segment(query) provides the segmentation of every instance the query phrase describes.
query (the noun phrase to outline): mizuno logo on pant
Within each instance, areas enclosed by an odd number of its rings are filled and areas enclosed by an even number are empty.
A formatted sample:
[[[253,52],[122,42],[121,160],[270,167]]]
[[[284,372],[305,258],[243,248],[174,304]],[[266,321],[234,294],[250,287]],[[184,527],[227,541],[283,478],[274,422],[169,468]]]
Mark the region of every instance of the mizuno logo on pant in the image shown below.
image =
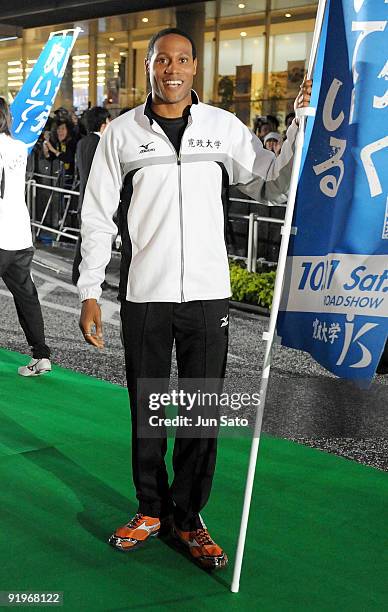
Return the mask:
[[[224,327],[228,325],[228,315],[224,316],[226,317],[223,317],[220,319],[221,323],[220,327]]]

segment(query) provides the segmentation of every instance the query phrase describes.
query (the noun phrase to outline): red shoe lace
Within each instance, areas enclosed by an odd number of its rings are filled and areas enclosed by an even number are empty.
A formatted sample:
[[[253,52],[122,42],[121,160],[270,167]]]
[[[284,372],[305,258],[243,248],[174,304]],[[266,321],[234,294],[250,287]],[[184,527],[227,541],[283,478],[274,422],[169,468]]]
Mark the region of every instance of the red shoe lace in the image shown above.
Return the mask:
[[[210,545],[214,544],[214,542],[210,536],[209,532],[205,529],[204,528],[200,528],[195,531],[195,538],[200,545]]]

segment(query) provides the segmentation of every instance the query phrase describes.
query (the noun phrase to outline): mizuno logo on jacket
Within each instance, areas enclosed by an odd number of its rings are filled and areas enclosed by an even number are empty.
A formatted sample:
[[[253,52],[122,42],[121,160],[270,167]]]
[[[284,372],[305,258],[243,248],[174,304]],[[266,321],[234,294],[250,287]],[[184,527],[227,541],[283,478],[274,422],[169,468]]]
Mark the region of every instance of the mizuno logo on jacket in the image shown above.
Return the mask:
[[[151,145],[154,144],[153,141],[146,144],[141,144],[139,153],[148,153],[156,150],[154,149],[156,148],[150,148]]]

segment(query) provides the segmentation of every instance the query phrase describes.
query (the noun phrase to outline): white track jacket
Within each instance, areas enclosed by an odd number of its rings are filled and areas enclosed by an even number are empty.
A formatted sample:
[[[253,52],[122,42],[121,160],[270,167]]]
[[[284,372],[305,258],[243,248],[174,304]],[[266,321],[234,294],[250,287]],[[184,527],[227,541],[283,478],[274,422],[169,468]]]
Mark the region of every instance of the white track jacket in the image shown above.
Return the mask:
[[[0,250],[20,250],[32,247],[32,240],[30,219],[25,199],[25,178],[27,158],[27,149],[25,144],[3,133],[0,136]]]
[[[179,156],[159,125],[145,113],[151,100],[115,119],[103,133],[95,154],[83,201],[81,234],[82,238],[79,290],[81,301],[90,298],[99,299],[106,266],[110,262],[112,241],[117,232],[113,217],[118,208],[122,246],[119,299],[136,302],[177,302],[228,298],[231,294],[224,229],[225,225],[224,197],[229,185],[237,184],[242,191],[256,199],[282,203],[289,187],[292,166],[294,142],[297,130],[295,123],[290,126],[279,157],[264,149],[261,142],[242,122],[229,112],[201,103],[194,92],[187,128],[183,134]]]

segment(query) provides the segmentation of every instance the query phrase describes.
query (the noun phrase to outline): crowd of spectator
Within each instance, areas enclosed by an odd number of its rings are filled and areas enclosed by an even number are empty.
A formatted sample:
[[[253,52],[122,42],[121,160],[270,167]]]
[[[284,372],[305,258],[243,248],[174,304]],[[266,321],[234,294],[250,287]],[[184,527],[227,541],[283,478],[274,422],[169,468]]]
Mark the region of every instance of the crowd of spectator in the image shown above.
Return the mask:
[[[253,125],[253,131],[261,140],[265,148],[271,151],[277,156],[279,155],[282,147],[282,145],[287,136],[286,135],[287,130],[295,117],[295,113],[291,111],[285,118],[285,128],[282,133],[279,131],[280,123],[278,118],[274,115],[258,116],[255,119]]]
[[[84,112],[79,116],[73,111],[69,111],[63,107],[59,107],[48,121],[44,130],[36,145],[32,154],[36,161],[43,158],[49,161],[58,160],[63,163],[63,169],[67,179],[66,184],[71,186],[76,172],[76,152],[78,142],[91,131],[98,131],[98,128],[88,127],[88,116],[92,116],[96,109],[109,114],[104,107],[94,107]],[[293,112],[287,115],[285,119],[285,128],[283,132],[279,132],[280,122],[275,115],[257,116],[253,123],[253,131],[262,141],[264,147],[278,155],[286,136],[286,131],[295,116]],[[120,110],[120,115],[128,111],[131,107],[126,107]]]

